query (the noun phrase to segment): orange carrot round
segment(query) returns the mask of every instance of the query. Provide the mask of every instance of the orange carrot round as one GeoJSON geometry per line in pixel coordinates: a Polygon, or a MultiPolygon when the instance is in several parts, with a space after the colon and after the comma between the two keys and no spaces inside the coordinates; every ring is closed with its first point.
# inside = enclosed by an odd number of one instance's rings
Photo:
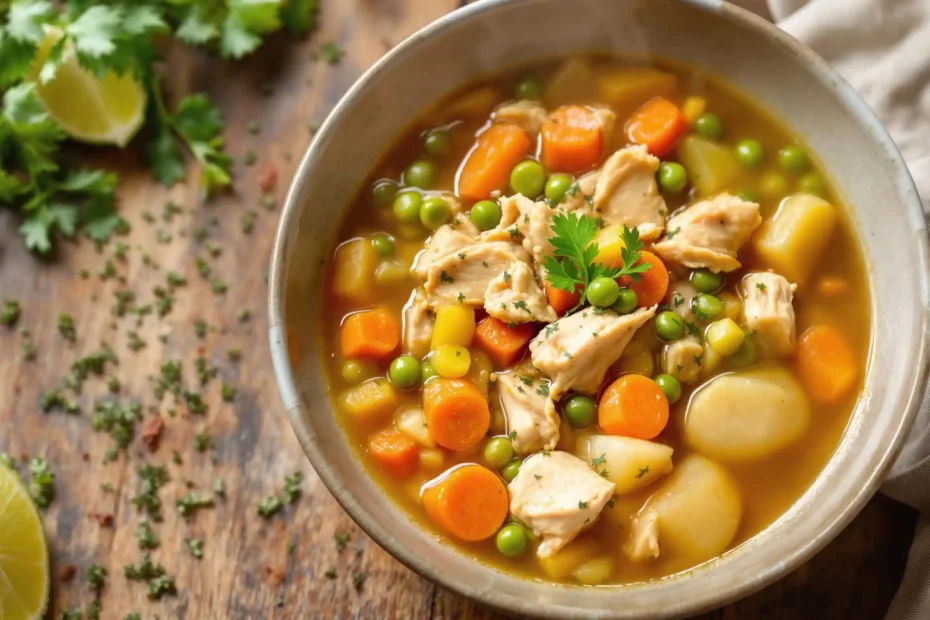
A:
{"type": "Polygon", "coordinates": [[[605,433],[612,435],[620,435],[650,440],[659,435],[668,423],[669,415],[669,404],[665,394],[655,381],[648,377],[637,374],[629,374],[616,379],[602,394],[598,407],[598,424],[605,433]]]}
{"type": "Polygon", "coordinates": [[[349,358],[369,358],[377,360],[383,360],[389,357],[399,345],[400,335],[400,326],[398,320],[385,308],[375,308],[370,310],[354,313],[346,317],[341,325],[340,342],[340,349],[343,356],[349,358]]]}
{"type": "Polygon", "coordinates": [[[449,449],[460,451],[473,447],[483,439],[487,432],[490,424],[490,413],[487,399],[471,381],[460,379],[435,378],[426,383],[423,391],[424,410],[429,432],[438,445],[449,449]]]}
{"type": "Polygon", "coordinates": [[[453,469],[423,489],[421,499],[428,516],[451,535],[463,541],[474,542],[489,538],[494,535],[507,518],[509,507],[508,491],[500,478],[488,469],[476,464],[468,464],[453,469]]]}
{"type": "Polygon", "coordinates": [[[526,346],[536,333],[536,329],[530,324],[524,323],[511,326],[493,317],[487,317],[477,325],[474,337],[474,341],[494,362],[499,369],[510,366],[519,358],[526,346]]]}
{"type": "Polygon", "coordinates": [[[597,165],[602,155],[604,138],[602,124],[592,111],[582,106],[566,106],[556,109],[542,127],[542,160],[548,170],[577,173],[585,172],[597,165]]]}
{"type": "Polygon", "coordinates": [[[511,169],[533,149],[533,142],[524,130],[516,125],[508,124],[493,124],[479,135],[475,145],[462,164],[457,181],[457,192],[463,199],[476,201],[488,199],[493,191],[506,189],[511,169]]]}
{"type": "Polygon", "coordinates": [[[669,284],[669,272],[660,258],[652,252],[642,251],[636,264],[645,263],[650,265],[649,269],[640,275],[640,279],[637,283],[629,276],[623,276],[618,281],[621,286],[627,286],[637,294],[638,302],[638,307],[649,307],[661,303],[667,292],[669,284]]]}
{"type": "Polygon", "coordinates": [[[419,449],[416,443],[405,435],[394,429],[387,429],[375,433],[368,438],[368,450],[378,463],[387,473],[396,478],[408,478],[415,472],[418,466],[419,449]]]}
{"type": "Polygon", "coordinates": [[[656,157],[662,157],[670,152],[678,138],[688,130],[689,123],[679,108],[672,102],[662,97],[656,97],[639,108],[628,121],[626,125],[627,138],[633,143],[646,145],[649,152],[656,157]]]}
{"type": "Polygon", "coordinates": [[[817,325],[807,330],[800,338],[798,343],[797,358],[800,377],[811,396],[816,400],[825,404],[837,404],[849,395],[856,383],[859,373],[854,353],[843,334],[838,330],[828,325],[817,325]]]}
{"type": "Polygon", "coordinates": [[[548,303],[555,311],[557,315],[561,317],[569,310],[576,306],[580,298],[579,286],[576,286],[575,292],[570,292],[553,287],[547,280],[545,283],[545,291],[548,303]]]}

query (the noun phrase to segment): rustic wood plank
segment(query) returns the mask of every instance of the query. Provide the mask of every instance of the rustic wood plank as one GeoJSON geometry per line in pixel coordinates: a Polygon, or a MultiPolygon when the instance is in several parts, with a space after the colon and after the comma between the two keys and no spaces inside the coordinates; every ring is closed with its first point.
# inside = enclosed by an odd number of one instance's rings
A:
{"type": "MultiPolygon", "coordinates": [[[[0,327],[0,429],[0,451],[46,457],[57,475],[57,498],[44,519],[56,573],[71,563],[81,571],[71,583],[55,583],[51,613],[89,603],[91,597],[81,574],[94,561],[110,570],[109,585],[103,593],[104,618],[118,618],[137,608],[147,618],[371,618],[436,619],[502,617],[440,589],[401,566],[360,532],[329,494],[305,460],[282,411],[271,372],[265,333],[265,272],[277,216],[260,206],[259,179],[271,165],[280,176],[274,195],[279,202],[299,158],[311,136],[307,125],[320,121],[358,74],[408,33],[460,4],[458,0],[346,0],[325,2],[320,31],[298,44],[278,36],[251,59],[237,65],[176,49],[170,52],[167,89],[176,96],[194,88],[206,90],[222,106],[228,122],[228,150],[240,160],[249,148],[259,155],[254,168],[237,165],[236,193],[201,204],[193,172],[187,182],[169,190],[154,183],[138,162],[140,153],[75,149],[73,156],[120,171],[122,212],[133,225],[128,262],[114,264],[129,285],[96,277],[104,258],[89,243],[63,244],[55,262],[40,261],[24,250],[16,235],[17,219],[10,211],[0,211],[0,298],[19,298],[25,313],[19,325],[30,330],[40,355],[36,362],[24,362],[18,353],[23,336],[0,327]],[[178,406],[176,418],[168,414],[170,400],[156,408],[165,425],[159,450],[150,456],[137,437],[126,459],[105,466],[100,459],[112,440],[89,429],[92,403],[107,392],[101,380],[90,379],[80,399],[84,414],[40,413],[39,394],[58,385],[71,362],[103,341],[113,346],[120,358],[121,400],[154,403],[149,379],[166,359],[182,359],[188,384],[194,381],[194,360],[203,354],[220,368],[220,378],[206,390],[209,412],[203,419],[178,406]],[[135,535],[139,514],[130,501],[139,487],[135,466],[145,462],[167,465],[172,481],[161,491],[166,522],[155,526],[162,543],[152,556],[176,576],[179,593],[156,603],[145,602],[144,585],[125,582],[121,567],[139,559],[135,535]],[[149,317],[137,328],[131,318],[113,319],[113,292],[130,288],[147,304],[169,270],[188,278],[167,320],[149,317]],[[256,501],[280,490],[284,476],[294,471],[304,473],[304,498],[267,522],[255,514],[256,501]],[[187,492],[186,479],[205,492],[216,477],[226,480],[226,498],[184,522],[173,503],[187,492]],[[194,258],[208,253],[190,234],[201,225],[226,253],[210,263],[214,275],[229,284],[226,295],[214,295],[194,269],[194,258]],[[312,59],[324,41],[338,41],[348,53],[335,68],[312,59]],[[56,321],[60,312],[71,312],[80,331],[76,345],[66,342],[57,332],[56,321]],[[196,432],[209,426],[216,448],[204,455],[191,450],[196,432]],[[187,536],[206,539],[204,560],[193,559],[183,544],[187,536]],[[169,222],[161,221],[162,205],[170,199],[185,210],[169,222]],[[237,387],[235,403],[224,403],[220,397],[220,379],[237,387]],[[239,222],[251,209],[258,213],[252,235],[242,233],[239,222]],[[148,344],[136,354],[127,349],[131,329],[148,344]],[[211,326],[205,340],[198,339],[192,324],[201,318],[211,326]],[[112,513],[113,527],[101,527],[88,513],[112,513]],[[243,350],[242,361],[233,365],[224,358],[231,347],[243,350]],[[332,536],[347,532],[352,540],[339,552],[332,536]],[[238,309],[249,309],[255,318],[244,324],[236,319],[238,309]],[[141,251],[149,252],[158,270],[143,265],[141,251]],[[258,136],[245,130],[251,119],[262,125],[258,136]],[[160,218],[154,226],[142,221],[146,210],[160,218]],[[157,243],[158,231],[172,234],[171,243],[157,243]],[[352,580],[358,573],[367,577],[357,589],[352,580]],[[262,94],[263,84],[273,84],[272,96],[262,94]],[[181,465],[172,461],[173,450],[184,456],[181,465]],[[104,481],[113,485],[115,493],[101,491],[104,481]],[[87,280],[78,275],[84,267],[92,272],[87,280]]],[[[706,618],[778,618],[805,615],[879,617],[898,584],[915,518],[911,511],[885,498],[876,498],[842,536],[813,561],[778,584],[706,618]]]]}

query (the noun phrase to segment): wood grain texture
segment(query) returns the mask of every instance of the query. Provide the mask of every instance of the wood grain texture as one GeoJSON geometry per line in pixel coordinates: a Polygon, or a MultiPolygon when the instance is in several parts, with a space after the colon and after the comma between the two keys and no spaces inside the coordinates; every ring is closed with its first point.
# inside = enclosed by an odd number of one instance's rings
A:
{"type": "MultiPolygon", "coordinates": [[[[459,5],[459,0],[327,0],[318,32],[298,44],[278,36],[245,62],[235,65],[174,48],[168,55],[167,90],[176,97],[195,88],[207,91],[222,107],[228,123],[228,149],[240,162],[247,149],[259,154],[254,167],[237,164],[236,192],[201,203],[193,170],[187,183],[168,190],[153,182],[139,162],[139,151],[73,150],[73,157],[119,170],[121,211],[132,224],[128,262],[114,262],[126,285],[96,277],[105,257],[87,242],[62,244],[55,261],[40,261],[24,250],[17,236],[18,219],[10,211],[0,211],[0,298],[17,298],[24,308],[20,325],[30,330],[40,357],[27,363],[17,354],[23,336],[0,327],[0,452],[46,457],[56,473],[56,500],[44,516],[56,576],[65,565],[76,565],[79,575],[68,584],[55,580],[50,614],[89,603],[91,596],[82,574],[93,561],[109,569],[109,583],[102,596],[105,618],[117,618],[138,609],[144,618],[369,618],[438,619],[502,617],[440,589],[401,566],[360,532],[310,469],[285,418],[273,379],[265,332],[266,271],[277,215],[260,207],[259,179],[271,165],[279,175],[274,193],[278,202],[311,136],[307,125],[319,122],[363,70],[411,31],[459,5]],[[90,379],[81,396],[82,416],[40,412],[40,393],[59,385],[71,361],[107,341],[119,354],[120,401],[154,404],[150,379],[165,359],[183,359],[186,382],[194,382],[194,360],[203,354],[221,369],[206,392],[210,412],[203,418],[189,415],[182,405],[171,418],[167,399],[156,411],[166,424],[159,450],[150,455],[137,437],[126,457],[105,466],[101,461],[111,439],[90,429],[91,404],[106,391],[102,381],[90,379]],[[121,567],[139,560],[135,532],[140,515],[130,501],[140,486],[134,468],[145,462],[167,465],[172,481],[161,491],[166,521],[155,526],[162,543],[152,556],[176,576],[179,594],[156,603],[145,601],[145,585],[125,581],[121,567]],[[148,316],[137,329],[133,318],[111,317],[114,291],[130,289],[146,304],[169,270],[184,274],[190,284],[178,290],[173,311],[164,321],[148,316]],[[267,522],[256,515],[256,502],[281,489],[285,474],[304,473],[304,497],[267,522]],[[188,491],[186,480],[204,492],[218,476],[226,480],[227,496],[185,522],[173,504],[188,491]],[[208,253],[190,234],[199,225],[209,230],[209,240],[225,247],[223,256],[210,262],[214,275],[229,284],[228,293],[216,296],[196,272],[194,258],[208,253]],[[348,53],[335,68],[313,59],[325,41],[337,41],[348,53]],[[79,330],[73,345],[57,334],[57,316],[64,311],[73,315],[79,330]],[[208,426],[216,447],[205,455],[192,450],[195,434],[208,426]],[[193,559],[183,541],[192,536],[206,539],[204,560],[193,559]],[[161,220],[162,205],[171,199],[185,210],[167,223],[161,220]],[[127,349],[128,331],[135,329],[148,346],[135,354],[127,349]],[[238,388],[234,403],[224,403],[220,397],[220,379],[238,388]],[[240,230],[240,219],[254,209],[258,214],[252,234],[240,230]],[[113,513],[113,527],[101,527],[88,513],[113,513]],[[204,319],[211,328],[203,341],[193,332],[196,319],[204,319]],[[346,532],[352,537],[345,550],[337,551],[332,535],[346,532]],[[225,361],[229,348],[241,348],[244,357],[237,365],[225,361]],[[142,264],[143,250],[160,266],[156,270],[142,264]],[[239,323],[237,310],[252,311],[252,321],[239,323]],[[157,243],[159,230],[172,234],[171,243],[157,243]],[[262,127],[256,136],[245,129],[252,119],[262,127]],[[142,221],[146,210],[159,218],[153,226],[142,221]],[[359,588],[352,583],[355,574],[367,575],[359,588]],[[103,481],[114,485],[114,494],[101,491],[103,481]],[[183,464],[173,463],[172,451],[182,454],[183,464]],[[269,82],[275,93],[261,93],[269,82]],[[324,575],[335,566],[334,580],[324,575]]],[[[911,511],[885,498],[876,498],[845,532],[812,562],[760,593],[705,618],[880,617],[897,587],[915,519],[911,511]]]]}

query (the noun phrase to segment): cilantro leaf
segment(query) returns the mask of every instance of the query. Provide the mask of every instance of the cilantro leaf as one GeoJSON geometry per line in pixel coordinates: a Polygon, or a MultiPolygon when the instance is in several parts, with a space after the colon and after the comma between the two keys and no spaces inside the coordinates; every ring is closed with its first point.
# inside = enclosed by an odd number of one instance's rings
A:
{"type": "Polygon", "coordinates": [[[284,26],[292,36],[297,36],[304,35],[315,28],[318,9],[318,0],[289,0],[281,9],[281,20],[284,26]]]}
{"type": "Polygon", "coordinates": [[[641,278],[641,274],[649,270],[651,264],[640,262],[641,250],[643,245],[639,238],[639,232],[637,228],[630,229],[624,225],[622,233],[623,247],[621,251],[621,256],[623,265],[616,277],[623,276],[630,276],[634,282],[639,282],[641,278]]]}
{"type": "Polygon", "coordinates": [[[14,41],[27,42],[37,44],[42,41],[45,35],[42,25],[49,22],[56,13],[52,3],[45,0],[20,0],[12,2],[9,6],[7,33],[14,41]]]}
{"type": "Polygon", "coordinates": [[[79,57],[99,58],[113,53],[116,49],[115,40],[121,33],[122,12],[120,8],[102,5],[97,5],[89,8],[67,27],[66,32],[72,39],[79,57]]]}
{"type": "Polygon", "coordinates": [[[278,12],[281,0],[226,0],[229,11],[224,21],[221,29],[219,46],[221,55],[228,57],[239,58],[254,51],[261,43],[261,35],[274,31],[280,27],[278,12]]]}
{"type": "Polygon", "coordinates": [[[218,27],[206,20],[198,8],[194,7],[181,23],[175,33],[178,39],[185,42],[193,44],[204,44],[211,41],[217,37],[219,33],[218,27]]]}

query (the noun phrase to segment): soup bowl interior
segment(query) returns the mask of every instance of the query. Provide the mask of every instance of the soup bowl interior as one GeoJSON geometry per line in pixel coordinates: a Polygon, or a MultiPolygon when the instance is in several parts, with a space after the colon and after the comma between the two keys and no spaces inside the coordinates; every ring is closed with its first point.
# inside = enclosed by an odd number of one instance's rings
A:
{"type": "Polygon", "coordinates": [[[925,225],[915,188],[890,138],[859,97],[817,57],[770,25],[741,10],[714,2],[669,0],[486,0],[444,17],[404,42],[380,61],[352,88],[325,122],[301,164],[286,203],[272,261],[270,305],[272,355],[282,397],[297,436],[324,483],[363,529],[407,566],[457,592],[515,614],[557,618],[652,618],[681,616],[721,605],[766,585],[810,557],[840,531],[875,492],[914,417],[927,372],[928,253],[925,225]],[[866,261],[871,294],[872,340],[865,388],[835,455],[803,497],[768,529],[721,557],[691,571],[648,583],[592,590],[518,579],[476,562],[420,529],[380,491],[361,466],[336,421],[322,371],[322,343],[318,333],[325,269],[345,207],[385,150],[432,102],[477,78],[539,60],[588,52],[671,58],[716,75],[752,97],[807,141],[848,203],[866,261]]]}

